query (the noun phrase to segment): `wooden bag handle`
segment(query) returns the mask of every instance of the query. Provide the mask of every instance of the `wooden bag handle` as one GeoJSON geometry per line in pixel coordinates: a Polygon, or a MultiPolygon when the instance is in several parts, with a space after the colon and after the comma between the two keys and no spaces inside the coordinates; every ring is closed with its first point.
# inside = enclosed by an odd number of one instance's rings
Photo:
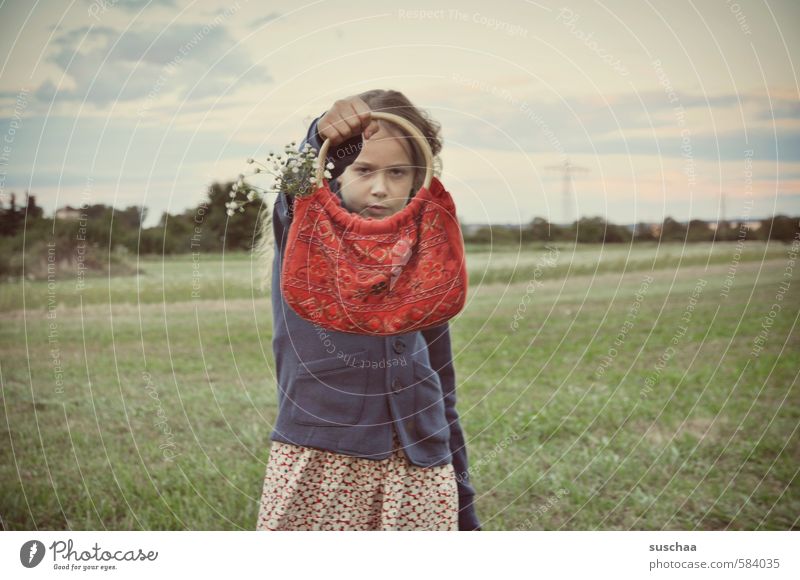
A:
{"type": "MultiPolygon", "coordinates": [[[[424,188],[429,189],[433,173],[432,169],[433,163],[433,157],[429,142],[415,125],[404,118],[395,114],[378,111],[374,111],[370,113],[372,119],[382,119],[396,124],[403,128],[415,138],[423,153],[426,165],[426,172],[423,184],[424,188]]],[[[331,143],[330,138],[326,138],[319,152],[317,169],[316,174],[316,183],[318,187],[322,185],[322,181],[327,160],[327,153],[331,143]]]]}

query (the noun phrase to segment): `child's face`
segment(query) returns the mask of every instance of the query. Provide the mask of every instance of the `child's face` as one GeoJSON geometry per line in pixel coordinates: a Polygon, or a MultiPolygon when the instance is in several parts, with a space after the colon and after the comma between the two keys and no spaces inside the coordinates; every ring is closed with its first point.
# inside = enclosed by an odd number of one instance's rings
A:
{"type": "Polygon", "coordinates": [[[382,219],[398,212],[405,206],[412,190],[415,174],[409,141],[401,133],[389,132],[383,123],[379,123],[380,129],[364,143],[362,150],[354,162],[348,166],[339,178],[340,192],[347,209],[364,217],[382,219]],[[370,207],[374,205],[383,207],[370,207]]]}

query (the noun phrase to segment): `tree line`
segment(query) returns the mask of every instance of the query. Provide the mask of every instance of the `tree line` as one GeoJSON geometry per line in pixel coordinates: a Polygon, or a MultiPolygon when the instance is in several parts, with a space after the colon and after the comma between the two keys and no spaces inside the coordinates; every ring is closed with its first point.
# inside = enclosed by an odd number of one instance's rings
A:
{"type": "Polygon", "coordinates": [[[248,210],[231,218],[227,217],[225,204],[230,200],[230,191],[235,181],[214,184],[208,187],[205,198],[196,206],[181,213],[164,212],[155,226],[142,227],[148,214],[145,206],[130,206],[120,210],[104,204],[87,204],[77,208],[60,208],[54,216],[45,217],[34,196],[29,194],[23,204],[17,204],[16,197],[12,192],[9,203],[0,202],[0,279],[12,279],[24,274],[31,279],[46,279],[48,272],[70,270],[80,267],[88,270],[127,274],[136,272],[132,257],[139,255],[170,255],[196,252],[213,253],[250,249],[256,239],[260,197],[256,198],[248,210]]]}
{"type": "MultiPolygon", "coordinates": [[[[211,184],[200,204],[181,213],[171,214],[164,212],[155,227],[143,227],[147,214],[147,207],[134,205],[120,210],[103,204],[84,205],[79,208],[61,208],[55,217],[45,217],[42,208],[37,205],[35,195],[27,194],[23,204],[18,204],[13,192],[8,203],[0,202],[0,277],[7,280],[25,274],[33,279],[44,279],[55,270],[74,268],[77,262],[86,270],[133,274],[131,255],[168,255],[198,252],[246,251],[253,247],[259,232],[258,214],[262,199],[258,194],[247,211],[229,218],[226,206],[235,181],[211,184]]],[[[461,226],[465,243],[476,245],[487,244],[514,244],[534,242],[620,243],[665,241],[696,242],[750,240],[777,240],[788,242],[798,233],[798,217],[777,215],[755,223],[760,227],[735,221],[714,224],[699,219],[683,223],[668,217],[660,224],[639,223],[632,227],[614,224],[600,217],[583,218],[568,225],[557,225],[538,217],[523,225],[461,226]]]]}
{"type": "Polygon", "coordinates": [[[678,242],[686,243],[735,241],[740,240],[769,240],[789,242],[800,232],[800,217],[791,217],[784,215],[775,216],[751,222],[733,221],[709,222],[697,219],[684,223],[667,216],[660,224],[638,223],[632,226],[618,225],[607,221],[601,217],[585,217],[566,225],[553,224],[542,218],[536,217],[528,224],[520,226],[483,226],[465,236],[465,241],[477,244],[558,241],[584,243],[678,242]]]}

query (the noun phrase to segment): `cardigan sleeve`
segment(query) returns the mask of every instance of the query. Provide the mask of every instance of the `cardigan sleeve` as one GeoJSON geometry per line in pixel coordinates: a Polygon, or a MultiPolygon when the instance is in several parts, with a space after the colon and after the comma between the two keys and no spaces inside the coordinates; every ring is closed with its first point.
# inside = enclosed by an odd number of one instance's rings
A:
{"type": "MultiPolygon", "coordinates": [[[[336,179],[358,156],[363,146],[363,140],[360,133],[350,139],[330,149],[328,153],[328,159],[334,161],[334,168],[331,172],[331,180],[336,179]]],[[[280,191],[275,211],[284,228],[288,228],[292,218],[293,197],[284,191],[280,191]]],[[[318,132],[318,122],[325,113],[313,120],[309,127],[305,138],[298,147],[298,151],[302,151],[306,144],[310,144],[315,151],[319,152],[322,146],[322,139],[318,132]]]]}
{"type": "Polygon", "coordinates": [[[476,493],[469,479],[467,450],[456,407],[455,372],[452,357],[449,322],[421,331],[427,343],[432,368],[438,373],[442,384],[444,397],[446,418],[450,427],[450,447],[458,486],[459,502],[459,531],[482,530],[481,525],[478,519],[473,502],[476,493]]]}

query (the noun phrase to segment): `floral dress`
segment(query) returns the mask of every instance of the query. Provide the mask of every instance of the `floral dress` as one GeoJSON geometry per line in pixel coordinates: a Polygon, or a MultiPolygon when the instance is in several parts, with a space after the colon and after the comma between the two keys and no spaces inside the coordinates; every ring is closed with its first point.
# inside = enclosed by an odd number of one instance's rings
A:
{"type": "Polygon", "coordinates": [[[256,530],[458,530],[458,491],[453,464],[448,464],[426,468],[412,464],[407,458],[397,435],[393,430],[394,451],[387,459],[375,460],[345,455],[319,449],[272,441],[261,498],[256,530]]]}

